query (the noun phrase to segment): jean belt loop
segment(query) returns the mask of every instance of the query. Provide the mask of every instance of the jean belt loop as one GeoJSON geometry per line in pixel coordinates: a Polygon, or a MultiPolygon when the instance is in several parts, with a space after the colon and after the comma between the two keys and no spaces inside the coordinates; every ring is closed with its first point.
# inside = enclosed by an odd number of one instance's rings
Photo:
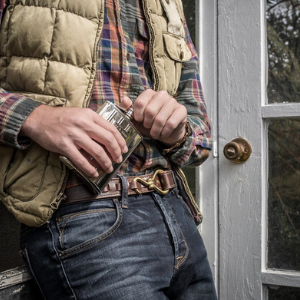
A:
{"type": "Polygon", "coordinates": [[[122,204],[122,208],[128,208],[128,182],[126,177],[121,175],[118,175],[119,179],[120,178],[122,186],[122,196],[121,200],[122,204]]]}

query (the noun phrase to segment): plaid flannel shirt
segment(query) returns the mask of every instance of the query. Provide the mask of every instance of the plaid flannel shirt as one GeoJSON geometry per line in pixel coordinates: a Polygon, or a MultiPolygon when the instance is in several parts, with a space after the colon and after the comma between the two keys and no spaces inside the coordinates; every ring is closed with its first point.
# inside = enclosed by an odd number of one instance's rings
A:
{"type": "MultiPolygon", "coordinates": [[[[144,90],[153,87],[148,51],[148,32],[140,0],[106,0],[104,24],[98,55],[97,73],[89,107],[95,111],[103,101],[107,100],[119,104],[125,94],[133,100],[144,90]]],[[[205,106],[198,70],[198,57],[185,23],[187,43],[192,53],[191,61],[184,63],[181,78],[176,97],[177,101],[185,106],[188,112],[188,118],[193,127],[193,132],[190,138],[186,141],[181,149],[171,152],[167,158],[161,154],[160,150],[156,148],[151,139],[147,138],[139,145],[119,172],[134,172],[148,170],[157,167],[170,168],[170,161],[181,166],[198,165],[204,161],[211,147],[210,128],[205,106]]],[[[19,132],[23,123],[30,114],[40,103],[24,96],[8,92],[0,87],[0,143],[21,149],[24,149],[30,145],[30,140],[19,136],[19,132]]],[[[0,0],[0,21],[5,11],[5,0],[0,0]]]]}

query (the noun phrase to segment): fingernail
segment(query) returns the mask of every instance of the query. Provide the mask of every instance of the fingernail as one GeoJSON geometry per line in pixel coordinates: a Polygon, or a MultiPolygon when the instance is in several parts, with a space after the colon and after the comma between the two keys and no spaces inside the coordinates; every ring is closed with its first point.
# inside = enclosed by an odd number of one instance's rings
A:
{"type": "Polygon", "coordinates": [[[117,163],[121,163],[123,160],[122,156],[121,156],[117,159],[117,163]]]}
{"type": "Polygon", "coordinates": [[[128,147],[126,145],[122,150],[123,153],[127,153],[128,151],[128,147]]]}

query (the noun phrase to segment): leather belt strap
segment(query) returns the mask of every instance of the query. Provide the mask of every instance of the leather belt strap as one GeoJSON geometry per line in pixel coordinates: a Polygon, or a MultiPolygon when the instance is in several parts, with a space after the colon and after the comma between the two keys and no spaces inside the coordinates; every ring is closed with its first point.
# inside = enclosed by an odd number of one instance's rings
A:
{"type": "MultiPolygon", "coordinates": [[[[126,176],[127,181],[128,185],[128,195],[140,194],[153,192],[158,190],[167,191],[175,187],[174,177],[173,177],[171,169],[166,171],[161,171],[138,176],[126,176]]],[[[101,194],[97,195],[94,194],[85,187],[85,185],[80,185],[68,188],[64,191],[66,197],[63,201],[63,203],[70,203],[82,201],[101,199],[109,198],[114,197],[122,197],[122,188],[121,179],[118,177],[112,179],[104,189],[103,189],[101,194]]]]}

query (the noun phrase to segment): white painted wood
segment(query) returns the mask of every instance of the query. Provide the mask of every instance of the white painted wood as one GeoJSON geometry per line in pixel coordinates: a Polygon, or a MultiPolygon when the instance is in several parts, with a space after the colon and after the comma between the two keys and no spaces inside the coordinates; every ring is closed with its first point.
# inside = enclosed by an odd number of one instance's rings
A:
{"type": "Polygon", "coordinates": [[[298,272],[284,271],[276,271],[269,270],[265,272],[262,272],[262,281],[264,284],[282,286],[296,287],[300,287],[300,273],[298,272]]]}
{"type": "Polygon", "coordinates": [[[207,249],[208,255],[216,286],[218,288],[218,253],[219,249],[218,244],[218,177],[217,141],[218,135],[217,129],[218,125],[217,110],[217,98],[218,94],[217,83],[218,78],[217,67],[218,50],[217,47],[217,0],[203,0],[198,2],[198,7],[197,11],[199,23],[199,41],[198,45],[200,60],[200,75],[207,106],[208,113],[212,126],[212,132],[214,143],[214,148],[209,158],[198,170],[198,177],[200,172],[200,190],[197,194],[200,199],[200,206],[204,216],[204,220],[201,226],[202,235],[207,249]]]}
{"type": "Polygon", "coordinates": [[[265,118],[274,118],[293,117],[299,117],[300,113],[300,103],[287,103],[283,104],[274,104],[270,105],[262,106],[261,111],[262,117],[265,118]]]}
{"type": "Polygon", "coordinates": [[[268,300],[267,286],[283,286],[300,287],[300,272],[267,269],[267,246],[268,226],[267,222],[268,192],[268,118],[300,117],[300,103],[289,103],[267,104],[266,90],[268,66],[266,40],[265,0],[200,0],[200,39],[201,77],[209,113],[213,127],[214,149],[210,158],[200,169],[201,180],[200,189],[201,208],[204,214],[204,222],[202,226],[202,234],[208,250],[208,255],[214,274],[220,300],[268,300]],[[224,145],[237,137],[244,137],[251,143],[253,152],[250,158],[246,163],[238,165],[227,160],[223,154],[224,145]]]}
{"type": "Polygon", "coordinates": [[[18,267],[13,269],[5,271],[0,273],[0,290],[17,284],[22,283],[31,279],[31,276],[27,269],[24,267],[18,267]]]}
{"type": "Polygon", "coordinates": [[[261,106],[263,102],[262,96],[265,88],[263,84],[262,67],[264,56],[262,44],[264,24],[261,17],[262,11],[262,1],[258,0],[218,0],[218,7],[219,85],[219,184],[220,258],[220,300],[258,300],[263,299],[263,294],[261,274],[262,256],[261,245],[262,197],[261,189],[262,175],[261,165],[262,161],[262,129],[261,106]],[[249,160],[243,164],[235,164],[227,160],[222,153],[225,144],[237,137],[243,137],[249,141],[252,146],[252,154],[249,160]]]}

